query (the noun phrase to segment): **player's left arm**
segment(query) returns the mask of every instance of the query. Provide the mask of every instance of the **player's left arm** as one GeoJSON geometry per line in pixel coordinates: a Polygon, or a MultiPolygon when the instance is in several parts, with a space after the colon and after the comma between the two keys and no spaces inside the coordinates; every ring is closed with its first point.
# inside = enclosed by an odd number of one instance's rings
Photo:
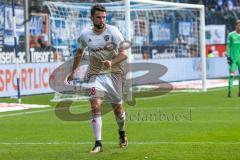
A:
{"type": "Polygon", "coordinates": [[[114,65],[120,63],[125,60],[126,60],[128,56],[127,57],[127,53],[125,49],[123,48],[119,48],[121,49],[118,49],[119,54],[113,59],[112,60],[111,62],[113,66],[114,65]]]}
{"type": "Polygon", "coordinates": [[[124,48],[120,48],[119,50],[118,48],[118,54],[115,58],[111,60],[106,60],[101,62],[105,65],[105,66],[110,67],[116,64],[120,63],[125,60],[126,60],[128,56],[127,57],[127,53],[125,49],[124,48]]]}
{"type": "Polygon", "coordinates": [[[116,44],[117,49],[118,51],[118,55],[114,58],[111,60],[106,60],[101,62],[105,65],[105,66],[110,67],[116,64],[120,63],[125,60],[126,60],[128,56],[127,55],[126,49],[121,45],[124,41],[124,39],[120,31],[115,27],[112,28],[113,39],[113,43],[116,44]]]}

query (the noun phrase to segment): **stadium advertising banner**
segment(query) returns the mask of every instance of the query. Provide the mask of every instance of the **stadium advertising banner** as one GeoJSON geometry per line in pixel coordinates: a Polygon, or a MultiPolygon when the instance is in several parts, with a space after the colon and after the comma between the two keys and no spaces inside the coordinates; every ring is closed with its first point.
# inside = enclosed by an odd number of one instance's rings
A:
{"type": "MultiPolygon", "coordinates": [[[[174,82],[186,80],[186,81],[191,80],[196,80],[201,79],[202,71],[201,62],[201,58],[181,58],[177,59],[152,59],[147,61],[147,63],[155,63],[160,64],[167,68],[167,72],[161,77],[160,76],[159,80],[162,80],[166,82],[174,82]],[[184,70],[185,72],[182,71],[184,70]]],[[[228,77],[229,74],[228,69],[228,65],[226,59],[227,58],[212,58],[208,59],[207,64],[207,77],[210,78],[228,77]]],[[[143,68],[143,71],[133,72],[132,78],[133,77],[138,77],[147,72],[143,68]]],[[[151,77],[149,77],[148,82],[150,84],[157,84],[159,81],[155,79],[151,79],[151,77]]],[[[141,63],[146,63],[146,61],[144,60],[138,60],[136,62],[138,63],[143,62],[141,63]]]]}
{"type": "Polygon", "coordinates": [[[36,36],[40,35],[42,33],[43,21],[43,17],[41,16],[34,15],[31,17],[30,24],[30,28],[29,26],[30,30],[30,34],[36,36]]]}
{"type": "Polygon", "coordinates": [[[214,56],[215,57],[224,57],[226,53],[226,45],[222,45],[221,44],[217,45],[206,45],[206,56],[210,50],[213,54],[214,56]]]}
{"type": "Polygon", "coordinates": [[[152,42],[155,44],[169,44],[171,40],[171,28],[170,30],[171,26],[170,23],[160,23],[156,24],[152,23],[150,29],[151,27],[152,38],[152,42]]]}
{"type": "Polygon", "coordinates": [[[71,48],[71,50],[73,50],[77,48],[77,40],[79,37],[81,32],[84,28],[92,26],[91,25],[91,20],[88,18],[79,18],[77,21],[72,19],[71,17],[68,17],[68,19],[56,18],[51,18],[50,20],[51,36],[52,44],[57,48],[65,47],[66,46],[71,48]]]}
{"type": "MultiPolygon", "coordinates": [[[[150,62],[151,63],[160,64],[167,68],[167,72],[163,76],[158,79],[153,78],[149,77],[147,83],[150,84],[154,84],[159,82],[160,79],[166,82],[173,82],[185,80],[192,80],[201,79],[201,58],[182,58],[180,59],[158,59],[146,61],[142,60],[137,60],[135,64],[145,63],[151,66],[150,62]],[[183,69],[187,72],[182,72],[183,69]]],[[[60,63],[34,63],[32,64],[21,64],[19,68],[20,77],[20,87],[22,95],[29,95],[36,94],[49,93],[54,92],[49,85],[49,78],[51,74],[57,67],[60,63]]],[[[0,65],[0,97],[5,97],[16,96],[17,92],[16,75],[17,77],[16,65],[12,64],[7,64],[3,65],[0,65]]],[[[225,58],[211,58],[213,59],[208,59],[207,64],[207,74],[208,78],[228,77],[228,65],[225,58]]],[[[144,68],[137,72],[133,72],[133,77],[138,77],[146,73],[146,69],[144,68]]]]}
{"type": "Polygon", "coordinates": [[[193,23],[190,21],[183,21],[178,23],[179,34],[185,36],[192,36],[193,30],[193,23]]]}
{"type": "MultiPolygon", "coordinates": [[[[13,46],[14,45],[13,28],[13,23],[12,8],[10,6],[6,6],[8,7],[5,7],[5,27],[4,44],[9,46],[13,46]]],[[[16,9],[15,7],[16,21],[16,28],[17,36],[24,35],[24,24],[23,26],[24,18],[24,12],[23,8],[17,7],[16,9]]]]}
{"type": "Polygon", "coordinates": [[[4,47],[3,46],[3,42],[4,44],[3,40],[4,42],[4,5],[0,5],[0,48],[4,47]]]}
{"type": "Polygon", "coordinates": [[[71,18],[67,20],[68,30],[69,35],[68,36],[68,41],[69,41],[71,45],[71,49],[73,53],[77,48],[78,44],[77,40],[80,36],[81,31],[85,29],[86,28],[90,28],[92,23],[90,19],[88,18],[80,18],[79,21],[72,21],[71,18]]]}
{"type": "MultiPolygon", "coordinates": [[[[55,60],[54,54],[56,54],[51,49],[47,50],[35,48],[30,48],[30,59],[32,63],[37,63],[50,62],[54,62],[55,60]]],[[[16,63],[16,59],[15,54],[13,51],[14,50],[5,50],[3,47],[3,49],[0,53],[0,64],[9,64],[16,63]]],[[[19,63],[26,63],[26,55],[25,51],[22,51],[22,50],[18,52],[19,58],[19,63]]]]}
{"type": "MultiPolygon", "coordinates": [[[[123,35],[126,35],[126,30],[125,21],[123,20],[118,20],[114,21],[113,25],[116,25],[120,31],[123,35]]],[[[131,27],[130,31],[131,29],[130,35],[131,33],[131,37],[134,37],[134,24],[132,20],[131,22],[131,26],[130,24],[131,27]]]]}
{"type": "Polygon", "coordinates": [[[30,46],[31,48],[35,47],[36,48],[44,46],[44,47],[49,46],[50,41],[49,40],[49,16],[47,14],[41,13],[31,13],[31,19],[29,24],[30,28],[30,46]]]}
{"type": "Polygon", "coordinates": [[[225,36],[226,30],[226,26],[224,25],[207,25],[206,28],[206,44],[225,44],[226,40],[226,34],[225,36]]]}
{"type": "MultiPolygon", "coordinates": [[[[20,77],[20,83],[21,95],[28,95],[44,93],[48,93],[53,92],[49,85],[49,77],[50,75],[54,70],[57,66],[57,63],[37,63],[33,64],[21,64],[19,69],[20,77]]],[[[17,88],[16,79],[17,76],[16,65],[12,64],[6,64],[4,65],[0,65],[0,97],[5,97],[16,96],[17,92],[17,88]]]]}
{"type": "MultiPolygon", "coordinates": [[[[29,23],[30,29],[30,43],[31,47],[38,47],[40,46],[37,41],[38,38],[45,38],[44,40],[48,42],[49,27],[48,16],[47,14],[39,13],[31,13],[31,19],[29,23]],[[42,34],[47,35],[44,37],[40,37],[44,35],[42,34]]],[[[10,46],[14,46],[13,24],[12,9],[12,7],[2,5],[4,6],[0,6],[0,37],[2,33],[2,37],[3,35],[4,39],[2,42],[3,45],[10,46]]],[[[18,7],[15,9],[16,19],[16,24],[17,40],[17,44],[19,40],[19,36],[23,36],[25,35],[24,30],[24,23],[23,25],[24,19],[24,10],[22,7],[18,7]]],[[[1,39],[0,41],[0,46],[1,44],[1,39]]]]}
{"type": "Polygon", "coordinates": [[[68,33],[65,20],[61,19],[51,19],[50,23],[51,29],[52,44],[55,46],[67,46],[68,44],[68,33]]]}

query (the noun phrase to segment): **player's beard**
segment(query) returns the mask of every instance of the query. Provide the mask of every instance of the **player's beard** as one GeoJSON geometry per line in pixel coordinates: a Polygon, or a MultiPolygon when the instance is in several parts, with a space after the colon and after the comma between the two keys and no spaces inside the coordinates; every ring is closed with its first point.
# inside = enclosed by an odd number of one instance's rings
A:
{"type": "Polygon", "coordinates": [[[99,30],[104,28],[105,26],[105,24],[103,23],[95,24],[94,22],[94,27],[95,27],[99,30]]]}

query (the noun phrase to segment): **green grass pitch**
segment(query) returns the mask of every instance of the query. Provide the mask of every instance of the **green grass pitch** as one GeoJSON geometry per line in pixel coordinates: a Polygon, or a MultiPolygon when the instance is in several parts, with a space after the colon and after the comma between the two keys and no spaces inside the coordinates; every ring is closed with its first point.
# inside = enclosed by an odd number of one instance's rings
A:
{"type": "MultiPolygon", "coordinates": [[[[158,160],[163,159],[178,160],[183,159],[204,160],[211,159],[220,160],[224,159],[229,160],[240,160],[240,97],[237,97],[237,88],[235,88],[232,99],[226,97],[227,88],[223,88],[210,90],[205,93],[169,93],[163,96],[146,99],[138,99],[136,106],[125,106],[127,113],[128,111],[126,129],[129,141],[129,146],[125,149],[118,148],[118,139],[117,126],[112,112],[108,113],[103,116],[103,152],[95,155],[89,153],[93,145],[94,140],[90,121],[81,121],[73,122],[63,121],[57,118],[54,111],[54,106],[57,104],[49,102],[53,95],[47,95],[29,96],[23,97],[23,103],[46,104],[51,104],[51,108],[34,109],[0,113],[0,160],[87,160],[91,159],[112,160],[122,159],[137,160],[158,160]]],[[[73,113],[81,113],[89,110],[89,104],[86,102],[75,103],[71,109],[73,113]]],[[[12,102],[16,100],[3,98],[0,102],[12,102]]]]}

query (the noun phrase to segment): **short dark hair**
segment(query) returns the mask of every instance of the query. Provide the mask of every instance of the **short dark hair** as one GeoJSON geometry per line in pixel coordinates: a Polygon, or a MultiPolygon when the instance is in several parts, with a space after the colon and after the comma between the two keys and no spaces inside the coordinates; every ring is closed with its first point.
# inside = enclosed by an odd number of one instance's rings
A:
{"type": "Polygon", "coordinates": [[[236,21],[236,25],[240,24],[240,19],[239,19],[237,20],[236,21]]]}
{"type": "Polygon", "coordinates": [[[96,4],[92,6],[91,9],[91,16],[93,16],[94,15],[96,11],[107,12],[106,8],[101,4],[96,4]]]}

